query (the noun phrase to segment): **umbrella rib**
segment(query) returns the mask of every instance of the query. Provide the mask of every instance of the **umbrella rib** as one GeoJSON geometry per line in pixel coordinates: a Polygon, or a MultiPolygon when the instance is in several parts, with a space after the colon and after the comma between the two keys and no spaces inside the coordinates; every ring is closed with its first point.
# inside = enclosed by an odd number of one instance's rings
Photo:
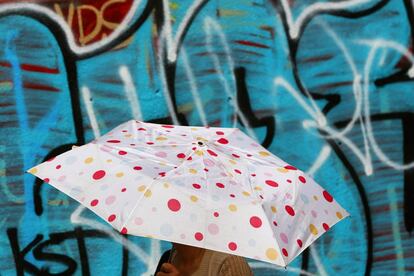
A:
{"type": "MultiPolygon", "coordinates": [[[[161,178],[164,179],[168,178],[166,176],[171,174],[173,172],[178,170],[179,169],[186,163],[187,159],[184,161],[175,168],[169,171],[163,176],[160,175],[153,179],[153,180],[149,186],[143,191],[141,196],[137,201],[137,202],[125,221],[122,225],[120,230],[122,230],[128,223],[130,219],[130,218],[135,211],[139,204],[142,200],[145,194],[145,192],[149,190],[155,183],[157,181],[161,179],[161,178]]],[[[192,151],[192,152],[188,157],[188,158],[192,156],[195,152],[196,151],[192,151]]]]}

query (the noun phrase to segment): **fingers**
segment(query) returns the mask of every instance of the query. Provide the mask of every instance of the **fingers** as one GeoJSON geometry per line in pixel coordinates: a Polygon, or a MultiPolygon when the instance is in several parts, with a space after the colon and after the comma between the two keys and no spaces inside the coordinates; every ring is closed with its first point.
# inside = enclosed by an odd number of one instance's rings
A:
{"type": "Polygon", "coordinates": [[[73,149],[79,147],[77,145],[73,145],[72,148],[73,149]]]}
{"type": "Polygon", "coordinates": [[[173,265],[170,263],[163,263],[160,269],[162,272],[169,273],[178,272],[177,268],[173,265]]]}

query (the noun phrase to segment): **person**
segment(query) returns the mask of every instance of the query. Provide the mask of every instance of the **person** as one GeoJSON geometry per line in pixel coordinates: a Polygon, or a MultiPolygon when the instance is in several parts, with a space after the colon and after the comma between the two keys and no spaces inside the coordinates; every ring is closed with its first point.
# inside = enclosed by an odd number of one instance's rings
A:
{"type": "Polygon", "coordinates": [[[154,276],[238,276],[249,276],[253,275],[251,269],[243,257],[233,255],[207,249],[200,248],[182,244],[173,243],[172,249],[165,251],[159,262],[154,276]]]}

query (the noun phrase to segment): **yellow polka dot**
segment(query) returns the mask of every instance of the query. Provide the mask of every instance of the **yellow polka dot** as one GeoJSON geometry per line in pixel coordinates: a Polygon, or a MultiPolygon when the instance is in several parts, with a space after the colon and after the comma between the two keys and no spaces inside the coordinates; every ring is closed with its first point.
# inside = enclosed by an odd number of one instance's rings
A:
{"type": "Polygon", "coordinates": [[[127,134],[123,136],[127,138],[132,137],[132,134],[127,134]]]}
{"type": "Polygon", "coordinates": [[[123,172],[119,172],[115,175],[118,177],[120,177],[124,176],[124,173],[123,172]]]}
{"type": "Polygon", "coordinates": [[[196,202],[198,201],[198,197],[197,197],[193,195],[190,197],[191,201],[196,202]]]}
{"type": "Polygon", "coordinates": [[[229,208],[230,211],[235,212],[237,211],[237,206],[233,204],[230,204],[228,208],[229,208]]]}
{"type": "Polygon", "coordinates": [[[313,199],[316,201],[318,201],[318,197],[315,195],[314,194],[313,199]]]}
{"type": "Polygon", "coordinates": [[[277,259],[278,255],[277,251],[276,250],[272,248],[268,248],[266,251],[266,255],[269,260],[273,260],[277,259]]]}
{"type": "Polygon", "coordinates": [[[113,161],[111,159],[107,159],[106,161],[107,163],[111,163],[113,161]]]}
{"type": "Polygon", "coordinates": [[[275,212],[276,214],[277,210],[275,206],[271,206],[271,210],[274,214],[275,212]]]}
{"type": "Polygon", "coordinates": [[[230,159],[229,162],[234,165],[238,163],[237,162],[233,160],[230,159]]]}
{"type": "Polygon", "coordinates": [[[313,235],[317,235],[318,233],[317,228],[312,224],[310,224],[309,227],[310,230],[313,235]]]}
{"type": "Polygon", "coordinates": [[[189,169],[189,173],[196,174],[197,172],[197,170],[193,169],[189,169]]]}
{"type": "Polygon", "coordinates": [[[205,153],[201,150],[197,150],[196,149],[195,154],[199,156],[203,156],[204,154],[205,153]]]}
{"type": "Polygon", "coordinates": [[[255,188],[254,186],[254,190],[261,191],[262,191],[262,188],[260,186],[256,186],[255,188]]]}
{"type": "Polygon", "coordinates": [[[158,141],[164,141],[168,139],[169,138],[167,138],[163,136],[160,136],[155,139],[158,141]]]}
{"type": "Polygon", "coordinates": [[[93,162],[93,158],[91,157],[89,157],[85,159],[84,162],[85,164],[89,164],[93,162]]]}
{"type": "Polygon", "coordinates": [[[146,188],[146,186],[144,185],[142,185],[138,187],[138,191],[141,192],[143,192],[146,188]]]}
{"type": "Polygon", "coordinates": [[[31,169],[27,172],[34,174],[36,174],[38,172],[37,168],[33,168],[31,169]]]}
{"type": "Polygon", "coordinates": [[[282,168],[277,168],[277,171],[283,173],[285,173],[289,171],[288,169],[282,168]]]}
{"type": "Polygon", "coordinates": [[[169,188],[170,184],[169,183],[165,183],[162,185],[166,188],[169,188]]]}
{"type": "Polygon", "coordinates": [[[245,191],[244,191],[241,193],[245,196],[250,196],[250,193],[245,191]]]}
{"type": "Polygon", "coordinates": [[[166,166],[166,163],[162,162],[160,162],[157,164],[164,166],[166,166]]]}
{"type": "Polygon", "coordinates": [[[196,131],[199,129],[197,128],[191,128],[191,130],[196,131]]]}
{"type": "Polygon", "coordinates": [[[148,198],[152,196],[152,191],[148,189],[148,190],[145,191],[144,196],[148,198]]]}
{"type": "Polygon", "coordinates": [[[203,137],[199,136],[195,139],[207,142],[208,140],[203,137]]]}
{"type": "Polygon", "coordinates": [[[342,213],[340,212],[336,212],[336,217],[337,215],[338,219],[342,219],[343,217],[342,213]]]}
{"type": "Polygon", "coordinates": [[[265,151],[264,151],[260,151],[259,154],[264,157],[271,155],[267,152],[265,151]]]}

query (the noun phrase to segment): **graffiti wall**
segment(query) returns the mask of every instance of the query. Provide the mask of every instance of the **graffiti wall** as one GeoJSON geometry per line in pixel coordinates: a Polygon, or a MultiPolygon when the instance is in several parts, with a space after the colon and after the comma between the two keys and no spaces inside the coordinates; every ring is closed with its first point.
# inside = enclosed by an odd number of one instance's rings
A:
{"type": "Polygon", "coordinates": [[[74,144],[85,144],[121,123],[131,119],[187,125],[239,127],[275,154],[311,174],[351,213],[351,217],[336,225],[286,268],[248,260],[256,275],[414,275],[414,135],[414,57],[412,52],[414,33],[414,5],[412,0],[185,0],[179,1],[157,0],[92,0],[4,1],[0,5],[0,122],[1,126],[0,163],[0,232],[0,275],[151,275],[162,252],[169,247],[169,243],[137,237],[122,236],[103,221],[73,200],[23,171],[70,148],[74,144]]]}

